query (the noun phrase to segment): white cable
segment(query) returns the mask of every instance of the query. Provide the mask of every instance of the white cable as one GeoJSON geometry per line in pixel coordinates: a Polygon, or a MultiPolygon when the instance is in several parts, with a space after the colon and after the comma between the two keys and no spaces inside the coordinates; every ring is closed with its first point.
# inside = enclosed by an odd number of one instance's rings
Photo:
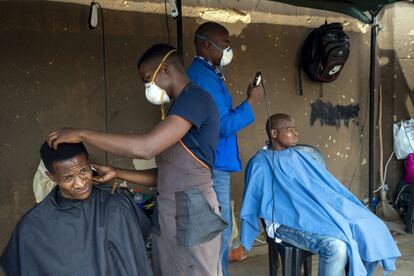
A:
{"type": "Polygon", "coordinates": [[[389,164],[392,159],[393,156],[395,152],[393,151],[390,156],[386,164],[385,168],[383,181],[381,186],[372,193],[375,193],[381,190],[385,185],[387,173],[387,169],[389,164]]]}

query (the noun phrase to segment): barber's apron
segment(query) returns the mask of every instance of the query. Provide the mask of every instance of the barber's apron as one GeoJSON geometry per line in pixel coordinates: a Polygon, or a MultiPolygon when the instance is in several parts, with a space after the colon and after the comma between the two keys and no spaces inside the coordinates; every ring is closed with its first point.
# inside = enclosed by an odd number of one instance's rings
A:
{"type": "Polygon", "coordinates": [[[154,275],[159,276],[222,276],[220,260],[221,232],[227,225],[221,218],[217,198],[213,189],[211,173],[207,166],[201,161],[180,141],[156,157],[158,172],[157,188],[159,194],[157,198],[157,209],[154,214],[154,227],[152,257],[154,275]]]}

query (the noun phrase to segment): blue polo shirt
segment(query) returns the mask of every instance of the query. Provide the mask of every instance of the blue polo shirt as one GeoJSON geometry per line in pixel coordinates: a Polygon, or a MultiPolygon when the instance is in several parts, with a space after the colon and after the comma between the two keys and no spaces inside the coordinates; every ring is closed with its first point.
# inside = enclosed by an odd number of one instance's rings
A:
{"type": "Polygon", "coordinates": [[[214,165],[214,169],[231,172],[237,172],[241,170],[241,164],[237,142],[237,132],[254,122],[255,117],[252,109],[249,103],[245,101],[237,107],[233,108],[232,98],[225,84],[221,73],[217,71],[213,65],[200,57],[196,57],[187,70],[187,74],[192,81],[206,91],[211,95],[217,107],[220,118],[220,137],[216,151],[216,157],[214,165]]]}

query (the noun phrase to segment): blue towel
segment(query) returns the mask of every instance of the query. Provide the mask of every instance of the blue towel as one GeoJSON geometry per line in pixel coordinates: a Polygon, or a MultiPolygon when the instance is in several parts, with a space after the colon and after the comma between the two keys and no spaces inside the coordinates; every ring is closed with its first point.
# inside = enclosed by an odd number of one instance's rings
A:
{"type": "Polygon", "coordinates": [[[245,185],[243,203],[240,216],[242,221],[241,240],[244,247],[250,251],[256,237],[260,234],[259,218],[276,222],[298,230],[333,237],[345,241],[347,244],[350,267],[349,275],[368,275],[363,263],[369,263],[371,267],[377,263],[381,264],[385,272],[395,270],[395,262],[400,253],[386,225],[372,213],[330,173],[307,154],[293,147],[282,151],[261,150],[248,162],[245,174],[245,185]],[[275,177],[272,190],[272,165],[274,165],[275,177]],[[274,162],[271,161],[274,155],[274,162]]]}

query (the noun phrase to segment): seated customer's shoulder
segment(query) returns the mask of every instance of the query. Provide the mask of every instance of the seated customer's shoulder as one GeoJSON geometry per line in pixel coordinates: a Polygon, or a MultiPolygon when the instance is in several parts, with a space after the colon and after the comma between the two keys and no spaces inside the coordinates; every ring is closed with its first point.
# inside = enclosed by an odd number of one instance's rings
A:
{"type": "Polygon", "coordinates": [[[262,149],[262,150],[257,151],[255,155],[254,154],[250,160],[250,162],[260,162],[266,159],[266,150],[262,149]]]}
{"type": "MultiPolygon", "coordinates": [[[[20,230],[28,228],[39,227],[43,227],[42,225],[46,222],[48,217],[48,213],[52,212],[55,208],[53,202],[47,197],[45,198],[40,202],[35,205],[24,214],[20,219],[16,227],[16,229],[20,229],[20,230]]],[[[51,194],[53,191],[52,189],[51,194]]]]}

